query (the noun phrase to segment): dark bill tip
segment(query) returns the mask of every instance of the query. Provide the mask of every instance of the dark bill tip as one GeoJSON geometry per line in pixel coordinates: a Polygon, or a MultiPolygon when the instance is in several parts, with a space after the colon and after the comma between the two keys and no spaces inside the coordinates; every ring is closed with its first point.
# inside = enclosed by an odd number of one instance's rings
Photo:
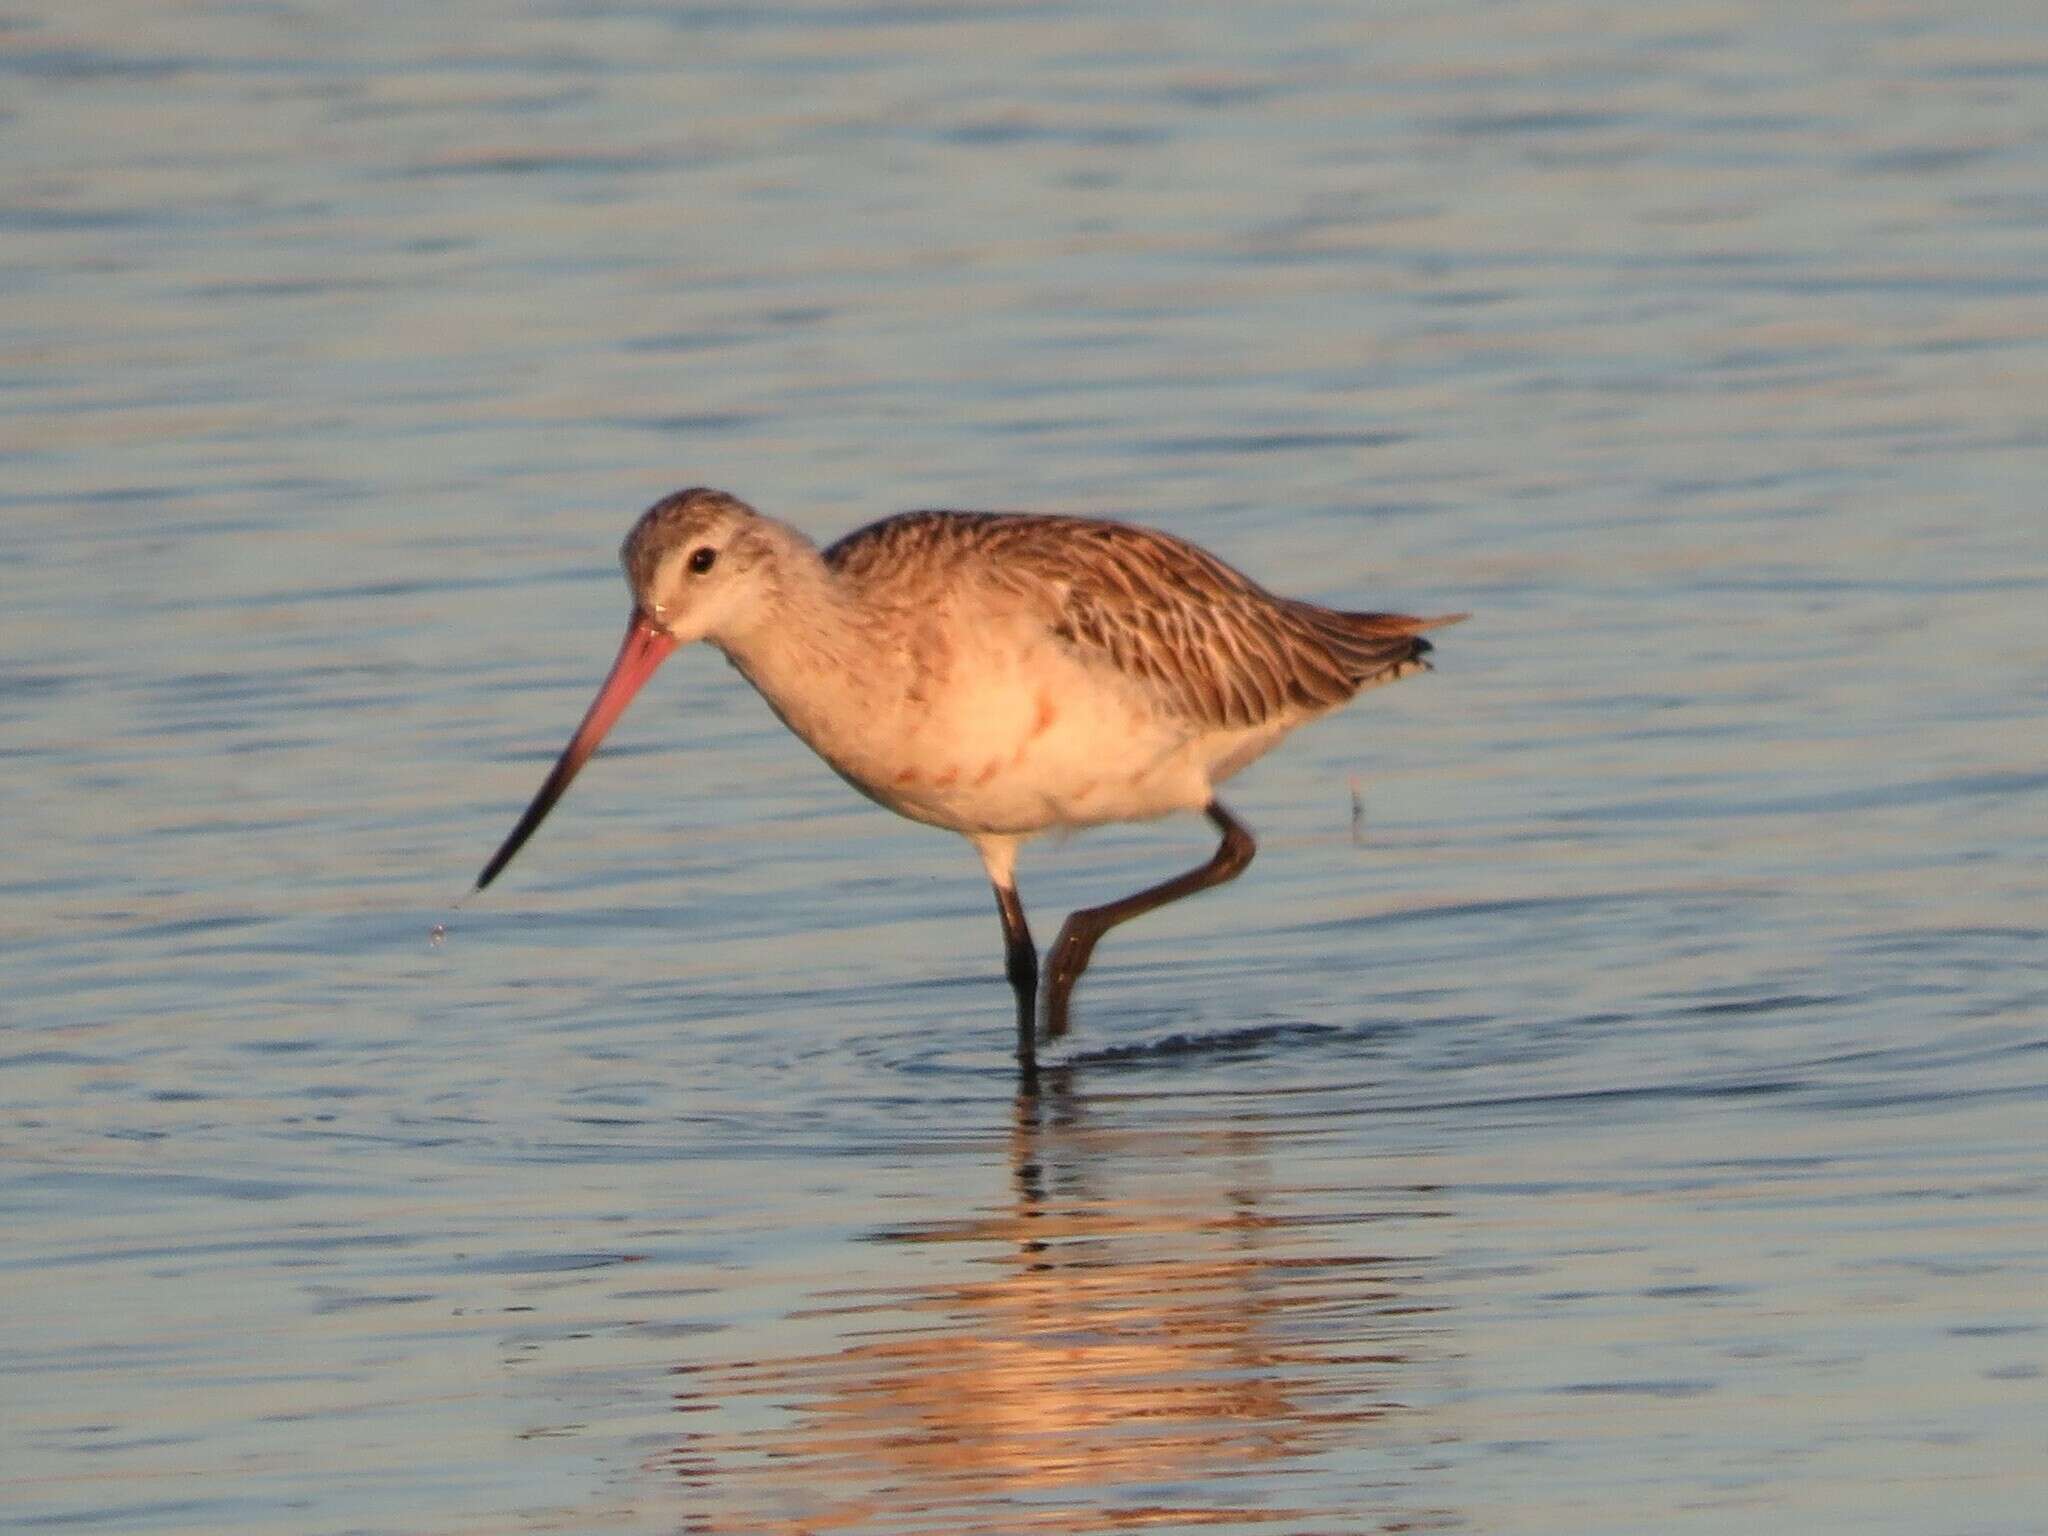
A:
{"type": "Polygon", "coordinates": [[[616,659],[580,725],[508,837],[484,867],[475,884],[475,892],[488,887],[540,825],[647,679],[677,646],[677,641],[636,614],[630,623],[616,659]]]}

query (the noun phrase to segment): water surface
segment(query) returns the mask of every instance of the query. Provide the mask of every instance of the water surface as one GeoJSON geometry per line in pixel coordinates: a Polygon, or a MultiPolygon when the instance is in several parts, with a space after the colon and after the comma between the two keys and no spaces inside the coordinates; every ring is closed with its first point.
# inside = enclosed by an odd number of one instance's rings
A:
{"type": "MultiPolygon", "coordinates": [[[[459,4],[390,8],[110,3],[20,10],[2,23],[0,486],[0,1528],[156,1532],[1846,1531],[2020,1536],[2048,1500],[2046,877],[2048,21],[1997,4],[1256,6],[459,4]],[[1020,506],[1126,515],[1194,537],[1282,591],[1413,611],[1476,610],[1419,678],[1301,734],[1232,790],[1263,851],[1241,882],[1124,928],[1101,949],[1040,1096],[1018,1097],[993,905],[969,849],[855,800],[706,652],[672,661],[504,882],[451,912],[578,716],[625,614],[611,551],[641,506],[686,483],[721,484],[822,538],[905,505],[1020,506]]],[[[1031,849],[1021,877],[1038,928],[1206,855],[1193,818],[1031,849]]]]}

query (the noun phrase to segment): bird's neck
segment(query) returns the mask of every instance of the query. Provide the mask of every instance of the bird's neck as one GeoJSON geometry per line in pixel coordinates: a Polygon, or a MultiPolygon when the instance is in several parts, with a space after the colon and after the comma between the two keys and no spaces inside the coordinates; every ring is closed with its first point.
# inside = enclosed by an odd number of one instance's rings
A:
{"type": "Polygon", "coordinates": [[[863,662],[858,604],[826,564],[817,548],[795,531],[778,527],[775,553],[764,578],[764,600],[750,607],[742,619],[707,637],[748,680],[792,730],[836,766],[858,745],[849,737],[863,717],[863,701],[877,684],[872,665],[863,662]]]}

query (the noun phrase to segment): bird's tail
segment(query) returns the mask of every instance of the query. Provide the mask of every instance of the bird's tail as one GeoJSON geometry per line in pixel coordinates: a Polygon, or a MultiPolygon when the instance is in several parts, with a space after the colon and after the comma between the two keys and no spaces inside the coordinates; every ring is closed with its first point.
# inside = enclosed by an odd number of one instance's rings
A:
{"type": "Polygon", "coordinates": [[[1423,617],[1392,613],[1321,611],[1320,634],[1359,690],[1390,683],[1431,668],[1426,658],[1434,646],[1420,635],[1422,631],[1457,623],[1470,616],[1465,613],[1423,617]]]}

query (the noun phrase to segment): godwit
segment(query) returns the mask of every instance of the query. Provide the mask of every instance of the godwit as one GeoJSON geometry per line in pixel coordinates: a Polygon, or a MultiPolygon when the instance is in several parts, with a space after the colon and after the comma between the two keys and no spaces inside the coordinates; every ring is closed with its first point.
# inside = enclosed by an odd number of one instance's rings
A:
{"type": "Polygon", "coordinates": [[[994,889],[1017,1007],[1017,1055],[1028,1075],[1035,1061],[1039,960],[1013,880],[1017,846],[1034,833],[1201,810],[1223,834],[1205,864],[1119,900],[1070,914],[1052,950],[1043,1032],[1050,1039],[1066,1032],[1071,992],[1102,935],[1124,921],[1239,875],[1256,852],[1253,837],[1216,798],[1215,787],[1300,725],[1345,704],[1360,691],[1428,668],[1423,630],[1462,618],[1337,611],[1273,595],[1193,544],[1141,527],[1068,516],[930,511],[902,513],[851,533],[821,552],[799,532],[716,490],[695,487],[662,499],[639,518],[621,548],[634,607],[620,652],[584,719],[517,825],[481,872],[475,889],[487,887],[530,837],[655,668],[679,645],[707,639],[753,684],[776,715],[855,789],[901,816],[958,832],[975,844],[994,889]]]}

